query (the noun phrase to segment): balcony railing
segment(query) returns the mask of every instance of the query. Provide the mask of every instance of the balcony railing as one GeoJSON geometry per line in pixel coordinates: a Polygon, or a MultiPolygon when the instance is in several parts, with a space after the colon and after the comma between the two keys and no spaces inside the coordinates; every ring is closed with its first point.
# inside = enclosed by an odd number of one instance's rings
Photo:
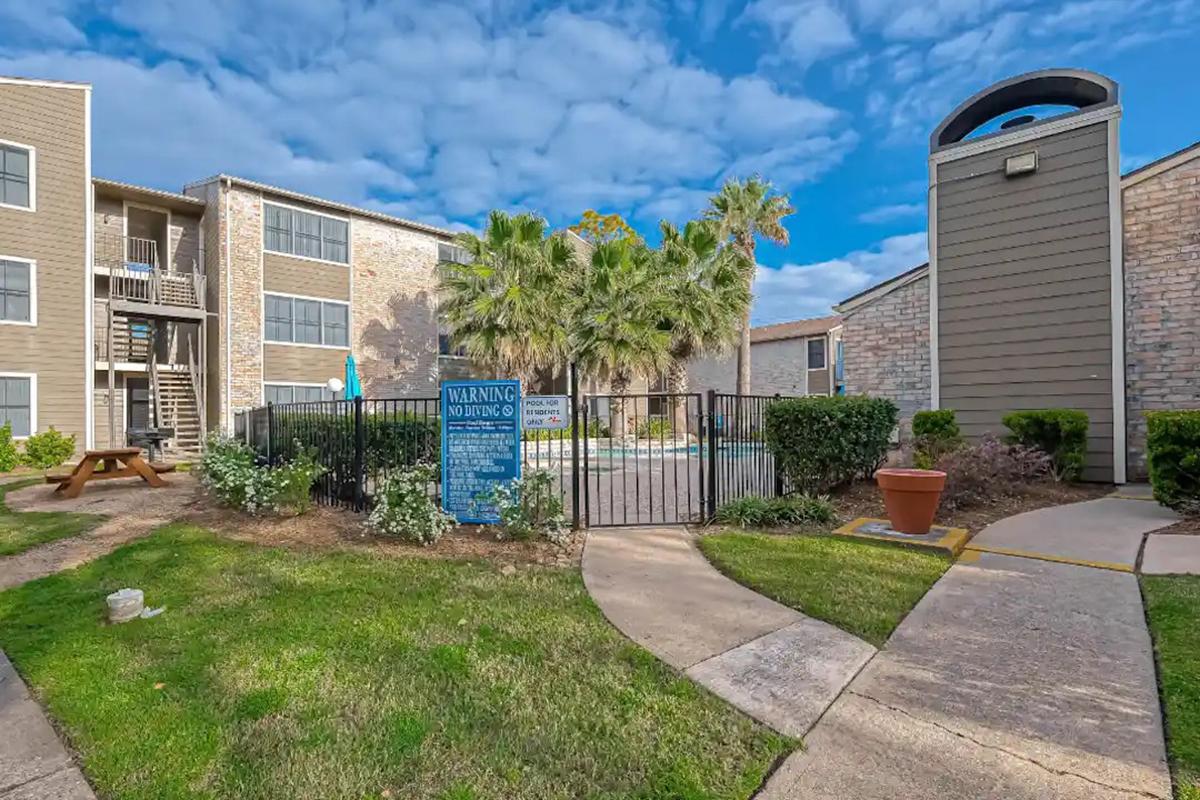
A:
{"type": "Polygon", "coordinates": [[[152,334],[149,324],[142,322],[123,322],[114,326],[110,348],[108,328],[104,326],[97,326],[94,337],[95,357],[97,361],[105,362],[110,361],[126,363],[148,363],[152,350],[152,334]]]}
{"type": "Polygon", "coordinates": [[[96,267],[103,269],[109,275],[110,299],[142,303],[175,306],[203,310],[205,302],[205,276],[197,271],[179,272],[163,270],[159,262],[156,242],[152,240],[104,233],[96,233],[94,257],[96,267]]]}

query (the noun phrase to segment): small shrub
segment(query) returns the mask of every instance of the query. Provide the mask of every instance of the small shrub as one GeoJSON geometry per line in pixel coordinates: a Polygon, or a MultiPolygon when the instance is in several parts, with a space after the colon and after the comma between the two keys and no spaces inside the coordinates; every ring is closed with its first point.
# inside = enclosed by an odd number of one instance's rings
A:
{"type": "Polygon", "coordinates": [[[1200,410],[1160,411],[1147,413],[1148,431],[1147,443],[1150,478],[1155,499],[1163,505],[1190,516],[1200,516],[1200,410]]]}
{"type": "MultiPolygon", "coordinates": [[[[531,429],[522,431],[522,441],[571,441],[573,434],[573,425],[569,425],[563,430],[553,430],[531,429]]],[[[580,435],[592,438],[610,438],[610,430],[601,420],[593,419],[588,422],[586,431],[580,435]]]]}
{"type": "Polygon", "coordinates": [[[919,411],[915,414],[912,421],[913,442],[911,446],[913,465],[921,469],[931,469],[946,454],[962,446],[963,439],[953,410],[947,409],[919,411]]]}
{"type": "Polygon", "coordinates": [[[940,500],[944,508],[959,509],[981,504],[998,497],[1017,494],[1029,484],[1044,480],[1051,474],[1052,463],[1050,456],[1038,448],[1017,444],[1007,444],[990,435],[976,443],[964,446],[944,455],[936,464],[936,468],[947,473],[946,485],[940,500]]]}
{"type": "Polygon", "coordinates": [[[743,497],[725,504],[718,509],[715,518],[717,523],[745,528],[770,528],[806,524],[826,524],[835,521],[835,512],[828,498],[805,495],[797,495],[781,498],[743,497]]]}
{"type": "Polygon", "coordinates": [[[39,469],[49,469],[60,465],[72,457],[76,448],[76,440],[74,435],[66,436],[57,431],[53,426],[46,431],[32,434],[24,441],[24,453],[21,460],[27,465],[39,469]]]}
{"type": "Polygon", "coordinates": [[[898,422],[898,409],[891,400],[864,396],[812,396],[779,400],[768,405],[765,412],[764,437],[778,468],[792,487],[810,494],[823,493],[857,478],[869,476],[885,459],[893,430],[898,422]]]}
{"type": "Polygon", "coordinates": [[[213,435],[208,441],[199,466],[202,483],[221,504],[254,514],[284,510],[301,515],[311,508],[311,488],[316,479],[324,472],[324,468],[316,463],[311,453],[299,448],[298,443],[293,443],[294,456],[275,468],[258,465],[256,452],[239,440],[213,435]]]}
{"type": "Polygon", "coordinates": [[[433,465],[421,463],[397,472],[387,479],[375,494],[374,505],[368,519],[369,527],[380,534],[416,542],[425,546],[434,544],[455,525],[455,520],[452,516],[443,512],[429,495],[428,488],[435,478],[435,471],[433,465]]]}
{"type": "Polygon", "coordinates": [[[274,507],[278,510],[286,510],[298,515],[306,513],[313,507],[312,494],[313,483],[326,471],[316,461],[311,450],[303,450],[288,462],[270,471],[275,488],[274,507]]]}
{"type": "Polygon", "coordinates": [[[1010,442],[1038,448],[1051,456],[1054,476],[1059,481],[1077,481],[1081,476],[1086,452],[1089,421],[1086,412],[1069,409],[1043,409],[1011,412],[1003,417],[1003,424],[1011,430],[1010,442]]]}
{"type": "Polygon", "coordinates": [[[565,543],[570,537],[570,531],[565,519],[562,498],[554,483],[554,476],[549,470],[536,469],[515,480],[497,485],[488,500],[495,506],[500,517],[500,537],[518,540],[527,540],[533,538],[544,538],[557,544],[565,543]]]}
{"type": "Polygon", "coordinates": [[[639,421],[636,431],[637,439],[668,440],[673,438],[675,433],[670,419],[665,417],[650,417],[639,421]]]}
{"type": "Polygon", "coordinates": [[[3,426],[0,426],[0,472],[8,472],[16,468],[20,464],[20,459],[17,448],[12,436],[12,432],[11,423],[6,422],[3,426]]]}

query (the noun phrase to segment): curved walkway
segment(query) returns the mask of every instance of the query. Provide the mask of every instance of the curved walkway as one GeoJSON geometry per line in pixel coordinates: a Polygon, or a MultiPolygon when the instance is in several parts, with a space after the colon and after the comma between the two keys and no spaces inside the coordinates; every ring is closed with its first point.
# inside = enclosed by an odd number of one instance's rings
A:
{"type": "Polygon", "coordinates": [[[1152,649],[1134,567],[1144,535],[1177,519],[1172,513],[1144,501],[1108,498],[1019,514],[986,528],[897,629],[885,647],[840,696],[806,739],[807,750],[791,755],[769,781],[760,797],[772,800],[854,798],[881,800],[903,797],[1003,798],[1010,800],[1171,798],[1152,649]]]}
{"type": "Polygon", "coordinates": [[[770,600],[730,580],[713,568],[695,546],[694,537],[681,527],[595,530],[589,533],[583,556],[582,570],[586,587],[608,619],[627,636],[743,711],[786,735],[803,736],[875,652],[871,645],[839,629],[770,600]]]}

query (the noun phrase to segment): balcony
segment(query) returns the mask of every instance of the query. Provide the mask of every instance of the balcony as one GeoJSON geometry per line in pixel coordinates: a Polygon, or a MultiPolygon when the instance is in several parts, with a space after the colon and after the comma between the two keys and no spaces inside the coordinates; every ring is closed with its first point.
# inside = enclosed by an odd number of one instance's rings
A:
{"type": "Polygon", "coordinates": [[[98,232],[95,237],[94,262],[96,274],[109,276],[109,298],[115,312],[156,318],[203,319],[205,304],[205,276],[199,272],[178,272],[162,270],[158,254],[158,243],[153,240],[98,232]]]}

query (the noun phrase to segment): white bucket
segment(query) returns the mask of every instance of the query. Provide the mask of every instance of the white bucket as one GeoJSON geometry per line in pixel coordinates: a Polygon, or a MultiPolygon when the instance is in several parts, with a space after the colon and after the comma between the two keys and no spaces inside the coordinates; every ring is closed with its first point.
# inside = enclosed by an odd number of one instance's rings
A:
{"type": "Polygon", "coordinates": [[[144,606],[144,596],[142,590],[128,588],[124,588],[107,596],[107,600],[109,611],[109,620],[113,623],[123,623],[136,618],[142,613],[144,606]]]}

